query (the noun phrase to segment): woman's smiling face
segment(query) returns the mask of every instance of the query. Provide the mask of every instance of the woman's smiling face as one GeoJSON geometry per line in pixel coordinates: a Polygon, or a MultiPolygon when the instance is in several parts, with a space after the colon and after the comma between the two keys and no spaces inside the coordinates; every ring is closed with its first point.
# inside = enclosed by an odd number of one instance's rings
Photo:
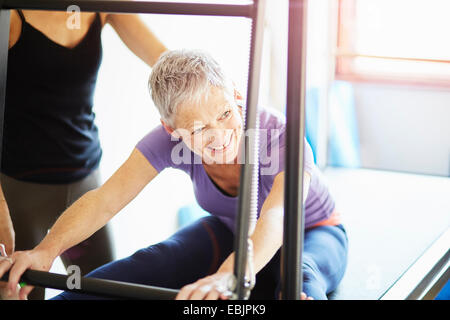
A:
{"type": "Polygon", "coordinates": [[[172,134],[177,137],[181,137],[184,143],[195,153],[201,156],[204,163],[209,164],[219,164],[232,163],[237,159],[243,128],[243,123],[242,108],[237,105],[235,98],[232,98],[225,94],[224,90],[215,87],[211,87],[206,98],[203,99],[195,104],[183,104],[178,107],[174,121],[175,129],[172,134]]]}

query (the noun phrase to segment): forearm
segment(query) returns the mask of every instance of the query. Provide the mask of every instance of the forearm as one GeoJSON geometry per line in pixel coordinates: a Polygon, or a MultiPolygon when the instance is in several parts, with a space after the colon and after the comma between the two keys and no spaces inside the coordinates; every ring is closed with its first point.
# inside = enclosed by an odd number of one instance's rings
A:
{"type": "MultiPolygon", "coordinates": [[[[0,235],[5,234],[2,232],[5,232],[9,230],[13,230],[13,226],[8,207],[5,199],[0,199],[0,235]]],[[[0,242],[1,244],[2,240],[0,237],[0,242]]]]}
{"type": "Polygon", "coordinates": [[[88,192],[74,203],[60,216],[47,235],[40,244],[36,246],[35,250],[46,251],[51,257],[55,258],[68,249],[81,242],[89,237],[107,223],[108,220],[112,218],[113,214],[104,203],[96,189],[88,192]]]}
{"type": "MultiPolygon", "coordinates": [[[[282,245],[283,225],[283,210],[282,206],[277,208],[272,208],[260,216],[256,225],[254,233],[250,238],[253,244],[253,264],[255,273],[258,273],[272,258],[282,245]]],[[[233,272],[235,252],[232,252],[219,268],[218,272],[233,272]]]]}
{"type": "Polygon", "coordinates": [[[3,192],[1,186],[0,187],[0,230],[12,227],[12,223],[6,200],[3,194],[3,192]]]}
{"type": "Polygon", "coordinates": [[[111,24],[124,43],[133,53],[150,66],[153,66],[159,58],[162,53],[168,49],[165,46],[146,25],[138,15],[122,14],[110,14],[107,21],[111,24]]]}
{"type": "MultiPolygon", "coordinates": [[[[256,224],[254,233],[250,237],[253,243],[253,265],[256,273],[260,271],[272,258],[282,245],[283,239],[284,217],[284,171],[275,178],[271,192],[265,201],[262,207],[260,216],[256,224]]],[[[234,262],[234,253],[232,253],[219,268],[218,272],[233,272],[234,262]]],[[[308,194],[311,177],[306,171],[303,183],[304,197],[303,202],[305,202],[308,194]]]]}
{"type": "Polygon", "coordinates": [[[8,205],[4,196],[1,185],[0,186],[0,242],[6,246],[6,250],[8,254],[12,254],[14,251],[14,246],[15,234],[13,225],[9,210],[8,205]]]}

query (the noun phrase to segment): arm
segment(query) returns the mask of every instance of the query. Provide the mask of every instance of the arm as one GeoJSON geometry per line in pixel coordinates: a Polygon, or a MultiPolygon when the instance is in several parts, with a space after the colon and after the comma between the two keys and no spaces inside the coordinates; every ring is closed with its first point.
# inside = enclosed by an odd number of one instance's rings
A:
{"type": "MultiPolygon", "coordinates": [[[[254,267],[257,274],[272,258],[282,245],[283,239],[284,197],[284,172],[280,172],[275,178],[272,188],[262,207],[260,216],[257,222],[253,235],[250,237],[253,243],[254,249],[254,267]]],[[[219,268],[218,272],[233,272],[234,262],[234,253],[232,253],[219,268]]],[[[305,171],[304,184],[304,202],[309,189],[310,179],[310,175],[305,171]]]]}
{"type": "Polygon", "coordinates": [[[101,228],[131,201],[137,196],[140,192],[158,173],[138,149],[134,149],[131,155],[121,167],[99,188],[88,192],[65,211],[57,221],[48,234],[36,248],[38,250],[44,250],[52,253],[55,258],[68,249],[88,238],[94,233],[101,228]]]}
{"type": "Polygon", "coordinates": [[[15,45],[15,44],[18,40],[20,36],[21,30],[21,21],[19,16],[16,10],[10,10],[10,29],[9,40],[8,49],[15,45]]]}
{"type": "MultiPolygon", "coordinates": [[[[13,254],[15,247],[15,234],[9,210],[1,185],[0,186],[0,244],[5,244],[6,254],[13,254]]],[[[17,42],[20,35],[21,30],[19,26],[20,18],[19,18],[16,10],[10,10],[10,30],[9,35],[8,50],[17,42]]]]}
{"type": "Polygon", "coordinates": [[[106,22],[110,23],[127,47],[135,54],[151,67],[154,65],[162,53],[167,50],[163,43],[155,36],[138,15],[124,14],[108,14],[106,18],[106,22]]]}
{"type": "MultiPolygon", "coordinates": [[[[280,248],[283,240],[284,195],[284,172],[280,172],[275,178],[272,188],[261,209],[261,213],[256,225],[253,235],[250,237],[253,243],[254,251],[254,269],[257,274],[271,259],[280,248]]],[[[232,253],[222,264],[214,275],[201,279],[195,283],[184,287],[180,292],[176,299],[216,299],[220,296],[220,292],[216,290],[206,290],[205,287],[217,287],[223,285],[229,275],[233,273],[234,263],[234,253],[232,253]]],[[[305,171],[304,182],[304,202],[309,189],[310,179],[310,175],[305,171]]],[[[302,294],[302,299],[307,297],[302,294]]],[[[227,297],[221,295],[222,299],[227,297]]]]}
{"type": "Polygon", "coordinates": [[[5,245],[6,252],[8,255],[14,253],[15,243],[15,234],[14,229],[10,215],[8,206],[5,198],[3,192],[1,185],[0,186],[0,243],[5,245]]]}
{"type": "MultiPolygon", "coordinates": [[[[11,257],[14,262],[13,266],[4,261],[0,263],[0,277],[11,267],[8,287],[12,290],[16,287],[20,277],[26,269],[49,270],[55,258],[68,249],[86,239],[102,227],[117,213],[139,194],[142,189],[159,173],[138,150],[134,149],[127,161],[99,188],[88,192],[79,199],[62,214],[42,242],[32,250],[14,253],[11,257]]],[[[25,298],[33,287],[26,287],[21,289],[21,298],[25,298]]]]}

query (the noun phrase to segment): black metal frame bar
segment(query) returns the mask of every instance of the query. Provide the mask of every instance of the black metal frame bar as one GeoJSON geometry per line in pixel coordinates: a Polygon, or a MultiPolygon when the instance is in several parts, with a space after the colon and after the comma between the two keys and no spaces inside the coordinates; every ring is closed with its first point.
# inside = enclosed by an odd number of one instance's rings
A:
{"type": "MultiPolygon", "coordinates": [[[[67,284],[72,281],[70,276],[34,270],[26,270],[21,277],[20,282],[24,282],[28,285],[36,286],[61,290],[67,290],[78,293],[88,294],[106,297],[122,299],[145,300],[166,300],[175,298],[179,290],[168,289],[150,286],[122,282],[95,278],[80,278],[80,289],[69,289],[67,284]]],[[[5,282],[9,277],[9,271],[0,279],[5,282]]]]}
{"type": "Polygon", "coordinates": [[[302,287],[303,279],[301,270],[303,249],[304,229],[303,186],[304,166],[305,103],[306,29],[307,0],[289,0],[289,7],[288,65],[287,96],[286,116],[287,120],[286,125],[285,183],[284,190],[285,194],[284,213],[284,226],[281,269],[282,289],[282,299],[293,300],[299,300],[302,287]]]}
{"type": "Polygon", "coordinates": [[[234,247],[236,255],[235,257],[234,272],[237,282],[237,288],[236,293],[239,300],[244,299],[246,290],[245,285],[245,276],[247,261],[249,223],[250,213],[256,214],[258,207],[258,147],[259,143],[258,134],[259,125],[258,102],[262,51],[265,5],[265,0],[260,1],[255,0],[254,15],[253,13],[251,40],[249,71],[248,78],[246,117],[245,125],[246,131],[255,129],[255,135],[244,135],[245,142],[244,147],[245,162],[241,169],[240,187],[239,190],[239,214],[236,223],[236,234],[234,247]]]}
{"type": "Polygon", "coordinates": [[[163,14],[186,15],[228,16],[233,17],[245,17],[252,18],[253,8],[253,3],[232,5],[228,4],[212,4],[176,2],[133,1],[103,0],[42,0],[3,0],[2,9],[9,9],[39,10],[60,11],[66,11],[69,6],[75,5],[80,7],[81,11],[92,12],[129,13],[163,14]]]}

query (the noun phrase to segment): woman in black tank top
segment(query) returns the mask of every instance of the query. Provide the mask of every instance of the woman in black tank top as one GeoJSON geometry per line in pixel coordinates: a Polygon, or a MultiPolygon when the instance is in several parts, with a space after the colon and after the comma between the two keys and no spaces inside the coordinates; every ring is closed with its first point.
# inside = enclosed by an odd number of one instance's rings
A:
{"type": "MultiPolygon", "coordinates": [[[[137,15],[81,14],[81,30],[57,29],[65,26],[66,13],[19,11],[11,12],[10,48],[8,58],[4,125],[1,164],[0,243],[5,243],[9,255],[15,250],[30,250],[40,242],[59,214],[86,192],[100,186],[98,168],[102,153],[93,108],[93,97],[102,56],[101,33],[104,23],[110,23],[128,47],[140,58],[151,67],[166,48],[146,27],[137,15]],[[85,34],[80,39],[79,34],[84,30],[85,34]],[[54,30],[65,30],[58,33],[54,30]]],[[[66,266],[76,263],[84,274],[112,260],[113,256],[108,226],[81,244],[65,252],[61,257],[66,266]]],[[[31,298],[44,299],[44,290],[33,290],[31,298]]]]}
{"type": "Polygon", "coordinates": [[[22,25],[20,38],[9,51],[8,62],[2,160],[2,173],[22,181],[53,184],[63,184],[77,181],[85,177],[98,166],[101,156],[100,144],[92,110],[94,90],[102,55],[101,34],[102,25],[98,13],[84,38],[73,48],[67,48],[58,44],[27,22],[23,14],[19,11],[22,25]]]}

